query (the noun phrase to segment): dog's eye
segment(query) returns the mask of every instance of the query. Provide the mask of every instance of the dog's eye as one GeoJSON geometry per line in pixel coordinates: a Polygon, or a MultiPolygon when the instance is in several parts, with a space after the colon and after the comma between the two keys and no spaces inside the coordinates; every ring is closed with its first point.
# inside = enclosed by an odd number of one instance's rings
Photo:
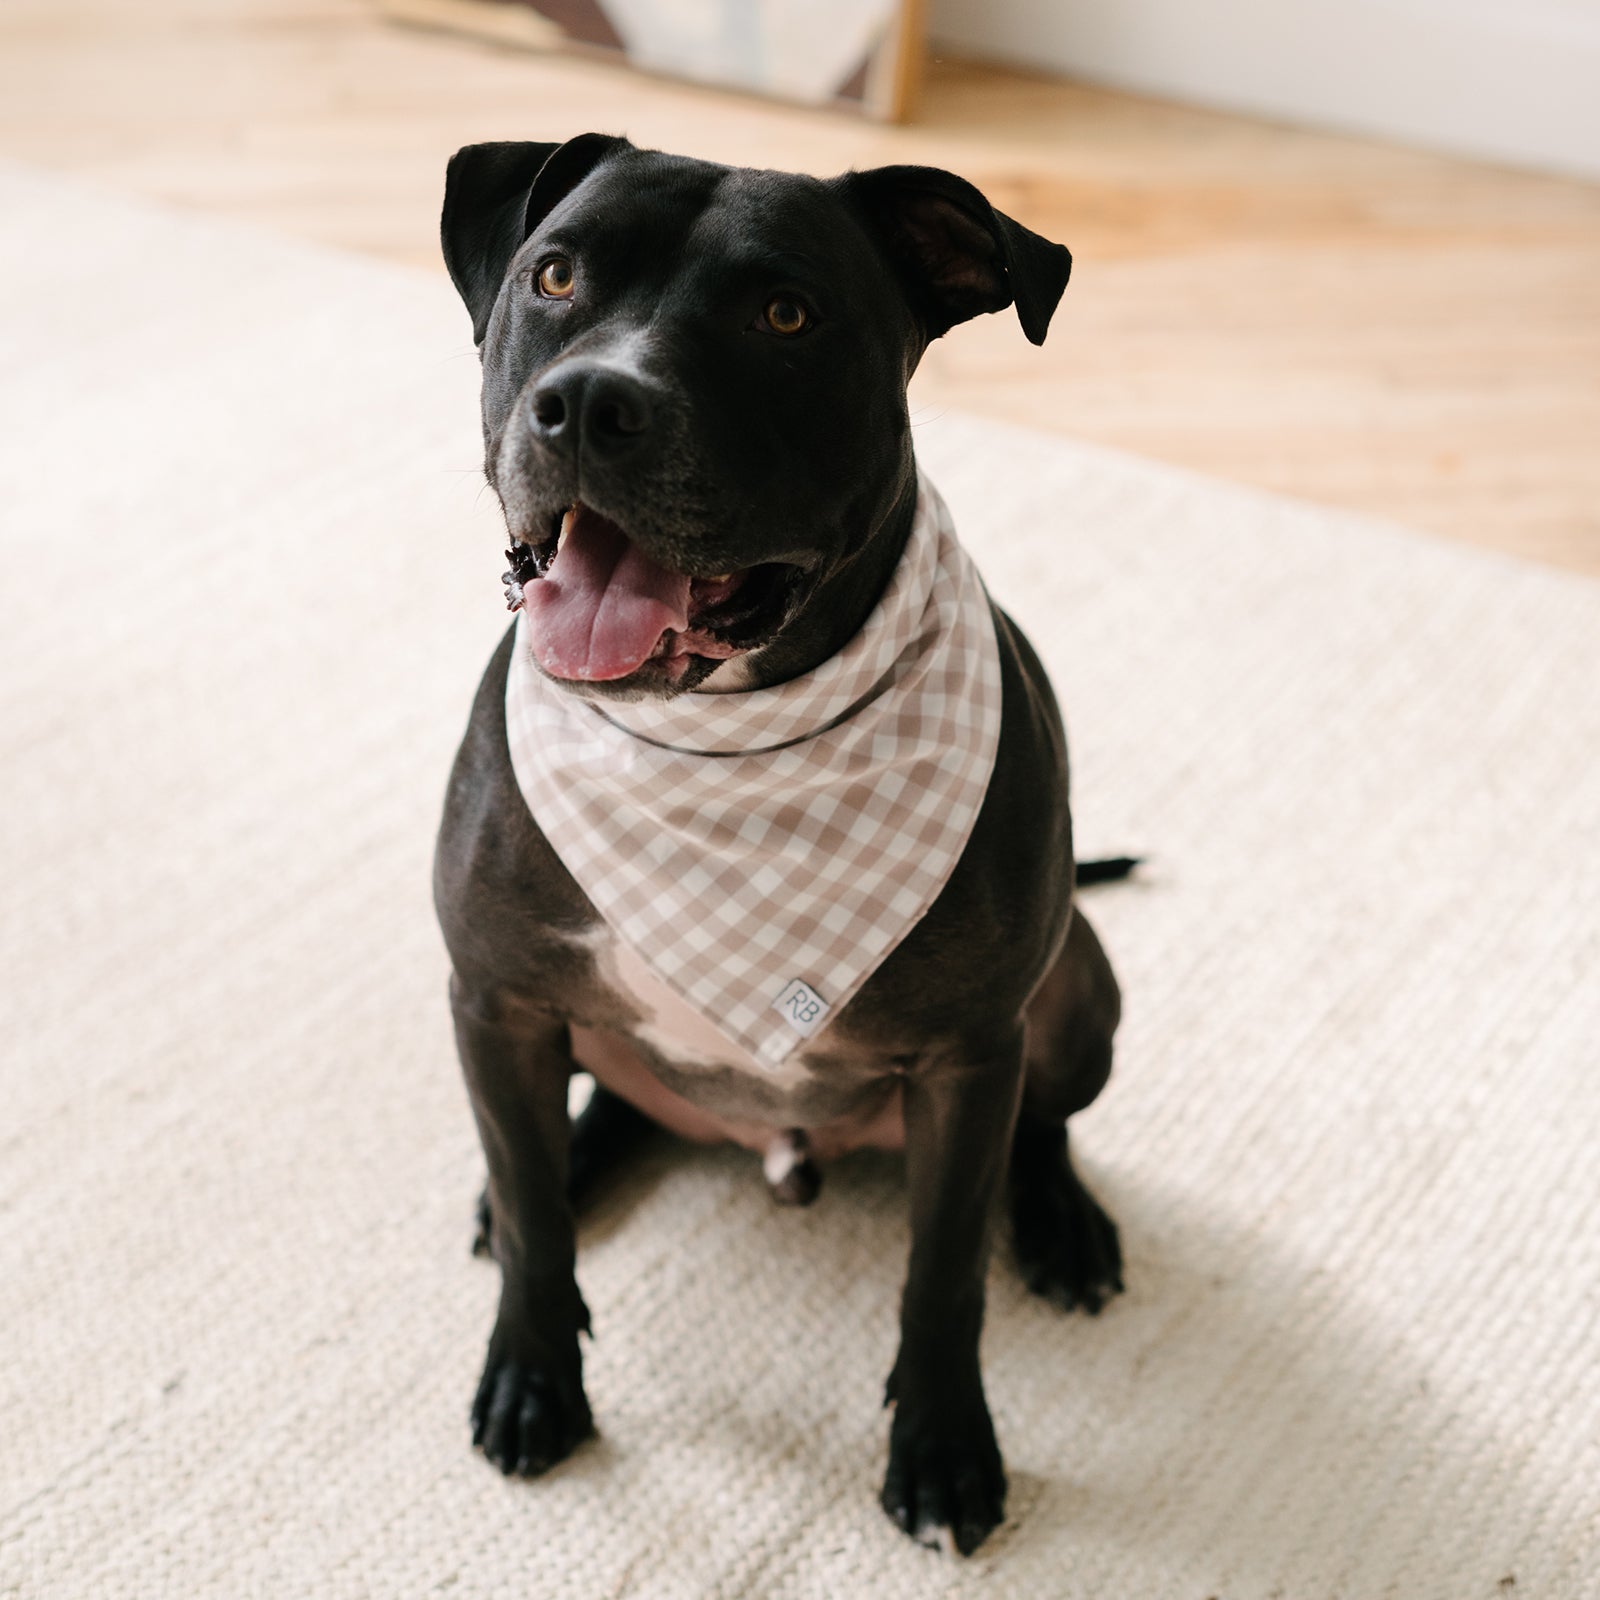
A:
{"type": "Polygon", "coordinates": [[[805,307],[797,301],[783,296],[778,296],[769,301],[763,311],[762,323],[770,331],[780,335],[790,336],[800,333],[809,325],[811,318],[805,307]]]}
{"type": "Polygon", "coordinates": [[[540,294],[546,298],[569,299],[574,291],[575,275],[570,261],[561,257],[553,257],[540,268],[537,280],[540,294]]]}

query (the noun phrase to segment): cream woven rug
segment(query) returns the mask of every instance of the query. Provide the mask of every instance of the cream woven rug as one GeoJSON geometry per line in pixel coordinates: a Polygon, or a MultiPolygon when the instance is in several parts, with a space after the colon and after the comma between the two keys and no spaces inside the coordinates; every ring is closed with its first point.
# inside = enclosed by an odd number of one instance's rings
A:
{"type": "Polygon", "coordinates": [[[747,1156],[663,1152],[583,1230],[580,1276],[596,1320],[588,1374],[602,1437],[543,1483],[506,1483],[469,1451],[466,1414],[496,1291],[493,1271],[466,1253],[480,1162],[452,1051],[427,875],[438,800],[477,674],[501,626],[497,521],[476,472],[475,369],[465,318],[445,281],[171,215],[12,170],[0,175],[0,502],[5,520],[4,1065],[0,1174],[0,1594],[57,1599],[168,1597],[1092,1597],[1096,1600],[1580,1600],[1600,1579],[1600,588],[1096,451],[955,418],[923,419],[922,452],[993,586],[1044,650],[1070,715],[1082,846],[1150,852],[1144,878],[1091,903],[1129,994],[1117,1076],[1078,1134],[1085,1169],[1123,1226],[1130,1292],[1098,1320],[1069,1319],[1025,1297],[1003,1258],[993,1272],[985,1371],[1012,1484],[1007,1525],[964,1566],[904,1542],[876,1508],[904,1231],[896,1164],[870,1157],[834,1169],[810,1212],[776,1210],[747,1156]]]}

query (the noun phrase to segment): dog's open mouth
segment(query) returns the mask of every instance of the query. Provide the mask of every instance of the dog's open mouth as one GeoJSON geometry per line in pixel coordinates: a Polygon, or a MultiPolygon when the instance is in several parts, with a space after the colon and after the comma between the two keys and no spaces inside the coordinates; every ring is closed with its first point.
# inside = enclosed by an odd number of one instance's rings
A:
{"type": "Polygon", "coordinates": [[[519,543],[509,552],[508,605],[526,610],[531,650],[542,669],[554,678],[598,682],[627,678],[649,662],[660,662],[663,676],[677,678],[692,658],[722,660],[763,643],[781,619],[795,570],[777,562],[719,574],[696,575],[659,564],[608,519],[579,501],[555,519],[548,537],[538,545],[519,543]]]}

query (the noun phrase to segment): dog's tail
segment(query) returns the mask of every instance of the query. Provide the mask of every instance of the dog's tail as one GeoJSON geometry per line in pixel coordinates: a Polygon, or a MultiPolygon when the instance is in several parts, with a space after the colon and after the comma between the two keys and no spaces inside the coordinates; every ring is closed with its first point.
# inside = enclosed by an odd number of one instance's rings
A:
{"type": "Polygon", "coordinates": [[[1143,863],[1143,858],[1121,856],[1091,860],[1081,860],[1076,863],[1075,880],[1078,887],[1086,887],[1125,880],[1143,863]]]}

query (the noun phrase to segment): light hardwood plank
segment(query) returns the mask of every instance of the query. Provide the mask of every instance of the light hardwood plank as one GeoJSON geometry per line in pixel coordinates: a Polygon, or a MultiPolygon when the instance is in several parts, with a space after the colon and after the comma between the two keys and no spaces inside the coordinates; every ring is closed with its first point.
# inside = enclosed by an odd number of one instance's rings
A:
{"type": "Polygon", "coordinates": [[[933,62],[915,126],[891,128],[638,77],[598,63],[517,52],[384,24],[359,0],[12,0],[0,17],[0,153],[153,197],[438,270],[435,224],[444,161],[457,144],[492,137],[560,137],[594,126],[709,158],[826,172],[890,161],[923,161],[960,170],[1013,215],[1074,248],[1076,273],[1047,346],[1032,350],[1010,318],[986,318],[934,346],[916,383],[919,409],[959,405],[1600,575],[1600,188],[1162,104],[971,64],[933,62]]]}

